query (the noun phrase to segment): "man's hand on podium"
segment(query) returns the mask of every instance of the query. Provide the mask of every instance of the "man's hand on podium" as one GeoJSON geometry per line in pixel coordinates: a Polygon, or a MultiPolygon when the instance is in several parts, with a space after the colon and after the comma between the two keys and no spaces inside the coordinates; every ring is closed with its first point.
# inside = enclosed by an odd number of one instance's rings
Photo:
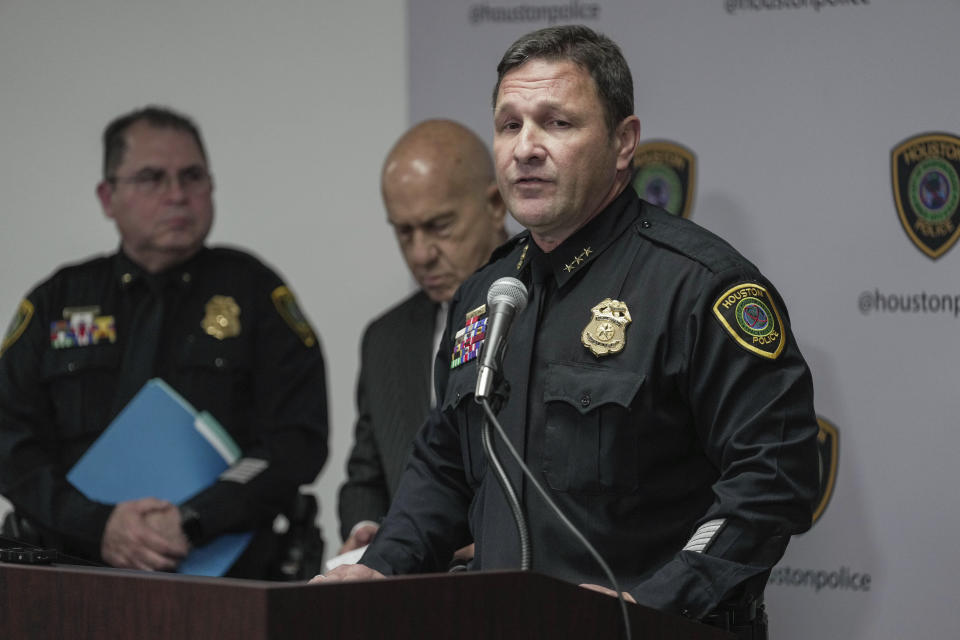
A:
{"type": "MultiPolygon", "coordinates": [[[[617,592],[609,588],[594,584],[581,584],[580,587],[599,592],[613,597],[617,597],[617,592]]],[[[636,601],[631,594],[626,591],[622,592],[623,597],[627,602],[636,603],[636,601]]]]}
{"type": "Polygon", "coordinates": [[[329,582],[346,581],[356,581],[378,579],[383,579],[385,576],[377,571],[360,564],[350,564],[339,566],[325,574],[319,574],[310,580],[308,584],[320,584],[329,582]]]}
{"type": "Polygon", "coordinates": [[[454,554],[454,561],[470,562],[474,557],[475,553],[475,547],[474,542],[457,550],[454,554]]]}
{"type": "Polygon", "coordinates": [[[173,570],[188,553],[190,545],[180,530],[179,512],[175,504],[152,497],[118,503],[115,507],[107,521],[101,542],[101,554],[105,562],[116,567],[146,570],[173,570]]]}

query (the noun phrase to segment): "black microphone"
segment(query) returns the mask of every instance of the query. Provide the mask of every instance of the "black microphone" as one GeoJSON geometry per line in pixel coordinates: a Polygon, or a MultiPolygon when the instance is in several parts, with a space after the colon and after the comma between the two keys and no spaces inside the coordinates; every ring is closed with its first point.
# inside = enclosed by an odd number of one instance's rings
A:
{"type": "Polygon", "coordinates": [[[527,290],[521,281],[512,277],[503,277],[493,282],[488,291],[487,300],[488,324],[480,358],[475,397],[477,401],[489,397],[494,383],[494,379],[501,366],[507,336],[514,317],[526,307],[528,299],[527,290]]]}

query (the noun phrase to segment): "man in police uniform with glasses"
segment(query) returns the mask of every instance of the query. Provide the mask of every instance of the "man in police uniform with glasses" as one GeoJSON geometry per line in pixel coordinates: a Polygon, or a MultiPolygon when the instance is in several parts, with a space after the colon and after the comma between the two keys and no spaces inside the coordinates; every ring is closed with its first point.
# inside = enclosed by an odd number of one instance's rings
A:
{"type": "Polygon", "coordinates": [[[255,537],[227,575],[263,579],[273,576],[278,537],[273,532],[274,517],[293,508],[302,484],[312,482],[326,460],[328,431],[324,365],[317,337],[279,276],[253,256],[238,250],[204,246],[213,221],[213,183],[199,130],[190,119],[166,108],[148,107],[117,118],[105,129],[103,178],[95,190],[106,216],[114,221],[121,239],[118,252],[62,268],[21,301],[0,350],[0,492],[15,505],[4,532],[71,554],[119,567],[147,570],[174,570],[191,549],[228,532],[255,531],[255,537]],[[160,377],[197,409],[209,411],[241,447],[242,456],[209,487],[180,505],[147,496],[114,505],[89,500],[66,480],[66,474],[148,379],[160,377]]]}

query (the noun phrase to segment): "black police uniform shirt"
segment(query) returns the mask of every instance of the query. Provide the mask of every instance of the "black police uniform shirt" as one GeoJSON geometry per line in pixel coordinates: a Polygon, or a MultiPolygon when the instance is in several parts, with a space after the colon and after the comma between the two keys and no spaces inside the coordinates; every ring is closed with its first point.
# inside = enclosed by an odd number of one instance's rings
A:
{"type": "MultiPolygon", "coordinates": [[[[740,604],[760,597],[770,568],[780,559],[791,534],[809,529],[818,482],[817,426],[810,373],[795,343],[780,296],[752,264],[710,232],[642,201],[628,188],[602,212],[548,255],[543,253],[524,232],[495,253],[489,264],[463,284],[451,303],[446,340],[438,355],[436,382],[440,405],[421,430],[393,506],[362,563],[387,575],[438,569],[459,545],[476,540],[475,569],[519,568],[519,544],[514,522],[495,477],[488,471],[481,442],[482,409],[474,399],[477,321],[491,283],[502,276],[519,276],[530,288],[530,303],[514,320],[502,367],[510,392],[498,415],[510,439],[556,503],[603,556],[622,586],[642,604],[700,619],[720,604],[740,604]]],[[[585,548],[556,520],[499,443],[502,460],[523,501],[530,528],[532,569],[576,583],[610,584],[585,548]]]]}
{"type": "Polygon", "coordinates": [[[121,252],[62,269],[27,295],[11,325],[0,358],[0,492],[49,540],[68,552],[99,559],[101,537],[113,506],[90,501],[65,480],[66,473],[113,419],[129,398],[116,398],[123,355],[131,339],[131,320],[137,303],[149,293],[148,278],[163,291],[163,324],[152,375],[162,378],[198,410],[210,411],[239,445],[243,455],[219,480],[184,504],[199,517],[200,544],[228,531],[270,530],[274,516],[292,503],[301,484],[312,482],[326,458],[328,429],[324,365],[317,339],[298,309],[294,298],[276,274],[251,255],[227,248],[204,248],[191,259],[154,277],[146,274],[121,252]]]}

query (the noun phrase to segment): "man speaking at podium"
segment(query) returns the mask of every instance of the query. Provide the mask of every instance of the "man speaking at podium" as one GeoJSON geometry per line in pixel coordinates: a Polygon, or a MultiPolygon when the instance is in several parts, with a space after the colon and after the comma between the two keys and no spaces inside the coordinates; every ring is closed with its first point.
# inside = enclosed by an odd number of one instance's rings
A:
{"type": "MultiPolygon", "coordinates": [[[[630,186],[632,157],[640,135],[629,68],[615,43],[582,26],[563,26],[533,32],[514,43],[501,60],[494,97],[494,153],[498,185],[510,211],[527,230],[495,252],[489,264],[467,280],[454,297],[436,367],[438,406],[421,430],[390,511],[360,565],[343,566],[314,581],[367,578],[432,570],[472,536],[476,543],[475,569],[517,568],[520,564],[518,537],[510,511],[484,455],[480,436],[484,413],[475,400],[478,367],[462,358],[480,317],[496,315],[483,306],[492,282],[513,275],[529,288],[529,303],[515,318],[501,367],[507,389],[498,416],[512,443],[548,493],[609,564],[630,600],[736,630],[744,638],[766,637],[762,593],[769,571],[782,555],[791,534],[809,528],[818,481],[817,427],[810,374],[794,340],[781,297],[754,266],[713,234],[640,200],[630,186]]],[[[520,475],[512,459],[502,456],[528,521],[533,570],[603,591],[610,586],[596,563],[520,475]]]]}
{"type": "Polygon", "coordinates": [[[0,492],[15,505],[7,530],[38,544],[119,567],[153,570],[174,570],[192,547],[204,544],[228,531],[256,531],[253,540],[228,573],[234,577],[267,578],[278,540],[271,529],[275,516],[293,506],[300,485],[313,481],[327,455],[327,411],[323,360],[316,337],[281,278],[254,257],[238,250],[204,246],[213,218],[213,181],[199,130],[189,118],[167,109],[148,107],[115,119],[104,132],[103,178],[95,190],[104,212],[114,222],[121,238],[117,253],[62,268],[23,299],[0,350],[0,492]],[[209,411],[231,435],[243,455],[211,485],[179,506],[147,496],[113,505],[90,501],[64,478],[68,471],[149,378],[161,377],[197,409],[209,411]]]}

